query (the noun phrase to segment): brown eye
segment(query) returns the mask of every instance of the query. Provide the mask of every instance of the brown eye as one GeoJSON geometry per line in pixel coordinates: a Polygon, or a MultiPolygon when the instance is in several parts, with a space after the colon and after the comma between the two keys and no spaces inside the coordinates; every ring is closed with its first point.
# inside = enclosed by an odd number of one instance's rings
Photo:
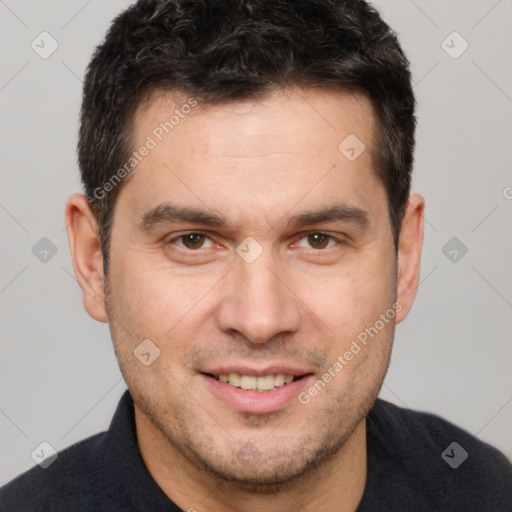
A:
{"type": "Polygon", "coordinates": [[[322,233],[311,233],[313,234],[309,234],[307,238],[309,245],[315,249],[324,249],[328,245],[331,238],[330,236],[322,233]]]}
{"type": "Polygon", "coordinates": [[[189,249],[199,249],[204,243],[206,237],[204,234],[196,233],[189,233],[180,237],[184,246],[189,249]]]}

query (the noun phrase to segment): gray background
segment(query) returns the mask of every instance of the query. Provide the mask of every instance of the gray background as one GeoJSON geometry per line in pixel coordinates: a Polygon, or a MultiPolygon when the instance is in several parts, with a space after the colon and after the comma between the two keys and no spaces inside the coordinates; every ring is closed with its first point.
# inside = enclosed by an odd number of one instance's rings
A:
{"type": "MultiPolygon", "coordinates": [[[[413,190],[426,198],[425,244],[417,300],[408,318],[398,327],[392,363],[381,396],[402,406],[437,413],[500,448],[512,459],[512,270],[512,176],[512,2],[508,0],[381,0],[375,3],[398,34],[412,65],[418,102],[418,140],[413,190]],[[470,45],[456,60],[446,53],[441,43],[456,30],[470,45]],[[459,238],[459,247],[442,249],[453,236],[459,238]],[[462,257],[460,241],[469,249],[462,257]]],[[[107,325],[95,322],[83,310],[79,288],[73,274],[64,221],[64,205],[69,194],[81,190],[75,152],[82,75],[95,45],[99,43],[110,21],[128,2],[117,0],[56,0],[52,1],[0,0],[0,45],[2,56],[0,71],[0,141],[2,254],[0,269],[1,346],[0,379],[0,485],[35,464],[30,455],[43,440],[59,450],[107,427],[125,386],[117,366],[107,325]],[[60,47],[45,60],[30,47],[43,30],[51,34],[60,47]],[[58,252],[44,263],[31,250],[42,237],[50,238],[58,252]]],[[[444,45],[453,55],[461,51],[463,41],[451,35],[444,45]]]]}

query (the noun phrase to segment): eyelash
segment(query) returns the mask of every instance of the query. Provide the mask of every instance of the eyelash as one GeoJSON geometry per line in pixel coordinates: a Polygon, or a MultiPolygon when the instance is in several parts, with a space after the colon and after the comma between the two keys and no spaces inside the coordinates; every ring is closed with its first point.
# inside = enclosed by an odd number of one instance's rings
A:
{"type": "MultiPolygon", "coordinates": [[[[310,235],[316,234],[325,236],[329,238],[329,242],[334,240],[340,244],[344,243],[340,239],[328,233],[321,231],[311,231],[303,233],[299,239],[300,240],[304,239],[310,235]]],[[[196,234],[204,236],[209,239],[212,240],[210,236],[207,233],[199,231],[191,231],[189,232],[183,233],[170,239],[166,241],[166,244],[171,244],[179,240],[188,235],[196,234]]],[[[200,252],[201,248],[196,250],[180,247],[179,250],[189,253],[200,252]]],[[[323,249],[318,249],[310,248],[311,251],[325,252],[332,247],[328,247],[323,249]]]]}

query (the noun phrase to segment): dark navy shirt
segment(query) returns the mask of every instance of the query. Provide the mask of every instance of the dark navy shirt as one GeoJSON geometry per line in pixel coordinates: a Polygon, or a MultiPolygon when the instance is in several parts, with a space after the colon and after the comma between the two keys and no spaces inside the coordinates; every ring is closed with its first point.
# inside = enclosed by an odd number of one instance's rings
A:
{"type": "MultiPolygon", "coordinates": [[[[368,470],[366,488],[357,512],[409,511],[512,512],[512,465],[498,450],[480,441],[465,431],[434,415],[403,409],[379,399],[367,416],[367,436],[368,470]]],[[[60,452],[57,459],[46,469],[36,466],[16,478],[0,489],[0,512],[171,512],[180,510],[163,492],[153,479],[144,464],[137,446],[133,401],[127,390],[120,401],[108,431],[88,438],[60,452]]],[[[200,503],[190,505],[200,511],[200,503]]]]}

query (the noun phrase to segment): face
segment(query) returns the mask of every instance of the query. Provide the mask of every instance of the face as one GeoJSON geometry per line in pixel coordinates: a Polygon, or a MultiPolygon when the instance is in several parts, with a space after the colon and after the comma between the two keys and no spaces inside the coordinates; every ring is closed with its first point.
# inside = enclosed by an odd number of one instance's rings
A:
{"type": "Polygon", "coordinates": [[[156,143],[140,161],[121,191],[114,210],[106,306],[115,349],[123,375],[135,401],[138,421],[152,426],[176,455],[212,474],[248,487],[288,482],[335,455],[371,407],[379,391],[388,364],[395,324],[397,263],[390,227],[386,192],[373,170],[374,118],[370,104],[364,97],[321,90],[313,92],[277,92],[263,101],[183,108],[188,99],[167,94],[152,98],[134,119],[133,148],[144,146],[150,137],[156,143]],[[178,109],[180,117],[167,132],[156,129],[178,109]],[[353,133],[367,148],[357,157],[361,142],[338,146],[353,133]]]}

